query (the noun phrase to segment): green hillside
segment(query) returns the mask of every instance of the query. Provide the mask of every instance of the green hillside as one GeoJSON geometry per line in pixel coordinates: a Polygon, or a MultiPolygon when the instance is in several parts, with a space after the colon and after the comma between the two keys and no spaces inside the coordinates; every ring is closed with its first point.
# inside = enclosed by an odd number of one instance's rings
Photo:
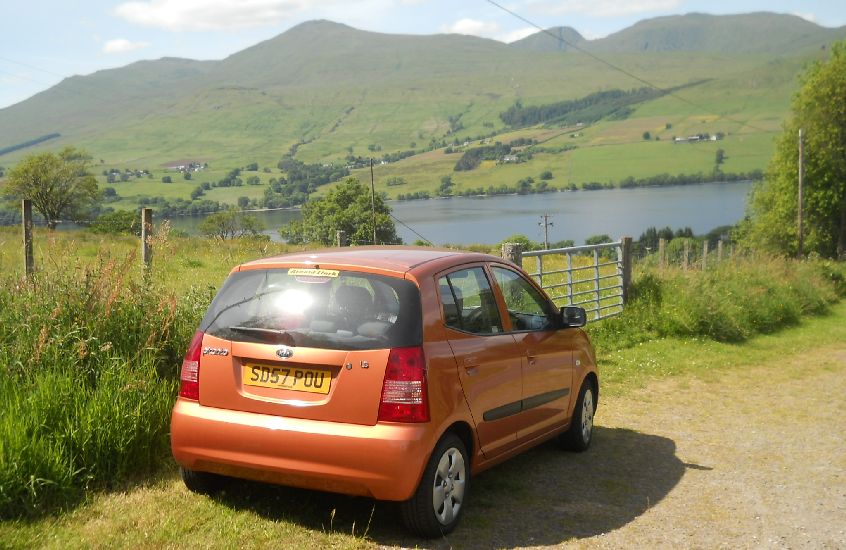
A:
{"type": "MultiPolygon", "coordinates": [[[[232,169],[256,162],[262,169],[257,186],[208,190],[203,199],[234,203],[240,195],[258,202],[272,179],[284,176],[275,166],[291,150],[302,163],[345,165],[350,157],[375,158],[406,152],[414,156],[377,167],[377,185],[393,197],[437,188],[443,175],[452,175],[457,190],[513,184],[551,170],[555,187],[588,182],[617,182],[629,176],[641,178],[663,173],[710,173],[717,148],[726,150],[726,173],[764,169],[803,65],[826,54],[825,44],[846,35],[846,29],[825,29],[796,17],[771,14],[716,16],[692,15],[651,19],[603,39],[580,42],[580,46],[664,89],[680,87],[674,96],[653,97],[621,108],[585,112],[585,125],[563,128],[551,122],[528,128],[507,126],[500,115],[515,105],[540,106],[581,99],[600,92],[629,91],[644,85],[580,52],[560,47],[560,41],[539,34],[510,45],[475,37],[455,35],[411,36],[366,32],[324,20],[305,23],[217,62],[167,58],[73,77],[17,105],[0,110],[0,150],[52,134],[60,136],[0,156],[0,166],[9,167],[33,151],[72,144],[87,149],[103,168],[149,169],[152,178],[113,183],[121,199],[113,206],[132,209],[142,197],[186,198],[201,181],[215,182],[232,169]],[[510,165],[485,160],[478,169],[459,173],[452,170],[460,155],[444,153],[444,146],[471,147],[483,138],[504,143],[520,138],[542,142],[523,152],[525,162],[510,165]],[[210,165],[190,181],[161,184],[166,165],[190,160],[210,165]],[[671,149],[673,136],[724,134],[725,140],[671,149]],[[406,184],[387,186],[388,177],[403,178],[406,184]]],[[[582,39],[570,28],[555,30],[568,41],[582,39]]]]}
{"type": "Polygon", "coordinates": [[[762,53],[782,55],[793,53],[811,47],[817,47],[844,36],[844,28],[826,29],[794,15],[760,12],[746,14],[723,16],[695,13],[679,16],[661,17],[643,21],[610,36],[589,43],[589,49],[594,52],[648,52],[681,51],[725,53],[762,53]]]}

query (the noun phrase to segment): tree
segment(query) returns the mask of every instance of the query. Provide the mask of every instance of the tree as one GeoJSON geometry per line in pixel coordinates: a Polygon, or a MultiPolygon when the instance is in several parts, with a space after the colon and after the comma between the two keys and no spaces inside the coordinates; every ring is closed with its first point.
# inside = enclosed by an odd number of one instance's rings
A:
{"type": "Polygon", "coordinates": [[[172,179],[171,176],[163,176],[161,180],[163,184],[164,183],[172,183],[172,179]]]}
{"type": "Polygon", "coordinates": [[[441,177],[441,183],[438,188],[436,192],[438,196],[442,196],[444,197],[452,195],[452,188],[454,185],[451,176],[447,175],[441,177]]]}
{"type": "MultiPolygon", "coordinates": [[[[302,220],[291,222],[279,230],[280,235],[290,243],[299,244],[308,242],[329,245],[334,244],[337,230],[344,230],[350,242],[356,244],[371,244],[373,239],[373,229],[370,190],[354,178],[349,178],[328,193],[325,197],[310,200],[302,207],[302,220]]],[[[401,240],[396,234],[396,228],[390,214],[391,210],[381,195],[375,195],[376,223],[376,239],[378,244],[401,244],[401,240]]]]}
{"type": "Polygon", "coordinates": [[[723,164],[723,163],[725,159],[725,151],[721,148],[716,151],[715,158],[715,164],[718,165],[723,164]]]}
{"type": "Polygon", "coordinates": [[[236,210],[229,210],[227,211],[214,213],[209,215],[199,224],[198,228],[205,236],[224,240],[244,236],[255,236],[261,233],[264,228],[260,221],[254,216],[250,215],[240,215],[236,210]]]}
{"type": "Polygon", "coordinates": [[[680,228],[675,231],[673,238],[692,238],[695,236],[691,227],[686,227],[684,228],[680,228]]]}
{"type": "Polygon", "coordinates": [[[111,187],[105,187],[102,192],[102,197],[104,201],[109,202],[120,199],[117,193],[115,188],[111,187]]]}
{"type": "Polygon", "coordinates": [[[828,60],[815,62],[803,76],[802,86],[793,99],[791,118],[785,125],[764,180],[754,188],[747,209],[749,218],[740,226],[740,237],[745,245],[781,254],[793,255],[798,252],[798,133],[802,128],[804,136],[805,166],[804,186],[805,206],[804,211],[805,253],[813,252],[826,257],[846,257],[846,107],[846,41],[833,45],[828,60]]]}
{"type": "Polygon", "coordinates": [[[537,242],[530,240],[525,234],[513,234],[500,241],[499,248],[505,243],[512,243],[521,245],[522,250],[525,251],[539,250],[543,248],[542,243],[537,242]]]}
{"type": "Polygon", "coordinates": [[[610,236],[606,234],[602,234],[598,235],[594,235],[589,237],[585,240],[585,245],[595,245],[609,243],[614,242],[610,236]]]}
{"type": "Polygon", "coordinates": [[[141,222],[139,213],[135,211],[118,210],[113,212],[107,213],[100,216],[90,225],[90,229],[95,233],[114,234],[130,234],[140,236],[141,232],[141,222]]]}
{"type": "Polygon", "coordinates": [[[43,216],[50,230],[55,230],[57,223],[64,217],[79,219],[85,212],[87,208],[94,205],[100,197],[95,177],[88,169],[91,159],[86,153],[73,147],[67,147],[57,154],[51,152],[39,153],[28,156],[10,171],[5,186],[5,194],[14,199],[30,199],[34,208],[43,216]]]}
{"type": "Polygon", "coordinates": [[[246,196],[241,196],[237,198],[237,203],[240,208],[246,208],[249,204],[249,198],[246,196]]]}
{"type": "Polygon", "coordinates": [[[651,134],[649,131],[645,131],[642,135],[643,140],[651,140],[651,134]]]}

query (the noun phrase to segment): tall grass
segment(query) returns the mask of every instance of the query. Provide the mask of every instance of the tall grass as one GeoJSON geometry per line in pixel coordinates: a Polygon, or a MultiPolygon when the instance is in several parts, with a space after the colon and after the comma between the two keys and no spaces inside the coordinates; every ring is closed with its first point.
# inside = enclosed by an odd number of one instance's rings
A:
{"type": "Polygon", "coordinates": [[[591,336],[598,348],[605,351],[625,348],[652,339],[667,337],[700,337],[722,342],[742,342],[757,334],[770,333],[782,328],[797,324],[803,315],[825,314],[829,305],[846,295],[846,266],[834,262],[812,261],[800,262],[778,258],[739,259],[721,263],[706,271],[673,269],[643,271],[635,278],[630,301],[622,315],[588,326],[591,336]]]}
{"type": "MultiPolygon", "coordinates": [[[[63,507],[83,497],[88,489],[112,487],[157,469],[168,454],[168,419],[176,389],[177,368],[185,344],[198,321],[197,309],[181,306],[173,294],[141,283],[134,253],[122,259],[99,258],[93,265],[62,264],[64,269],[43,270],[29,283],[9,276],[0,280],[0,517],[21,517],[63,507]]],[[[191,303],[208,299],[201,296],[191,303]]]]}

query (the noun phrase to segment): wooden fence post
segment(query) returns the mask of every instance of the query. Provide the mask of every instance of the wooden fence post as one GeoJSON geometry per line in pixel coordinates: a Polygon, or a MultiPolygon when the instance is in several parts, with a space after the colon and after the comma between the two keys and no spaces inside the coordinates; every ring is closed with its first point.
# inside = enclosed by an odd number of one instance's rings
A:
{"type": "Polygon", "coordinates": [[[518,266],[522,266],[522,245],[518,243],[502,243],[502,257],[510,261],[518,266]]]}
{"type": "Polygon", "coordinates": [[[621,270],[622,300],[624,304],[628,302],[629,294],[631,283],[632,257],[632,237],[625,236],[621,238],[620,256],[621,270]]]}
{"type": "Polygon", "coordinates": [[[717,260],[718,262],[722,262],[723,254],[723,241],[724,240],[720,239],[717,244],[717,260]]]}
{"type": "Polygon", "coordinates": [[[659,268],[662,269],[665,267],[666,263],[665,261],[666,239],[660,237],[658,245],[658,256],[659,268]]]}
{"type": "Polygon", "coordinates": [[[22,199],[22,225],[24,253],[24,270],[27,280],[34,274],[33,234],[32,201],[29,199],[22,199]]]}
{"type": "Polygon", "coordinates": [[[689,258],[690,248],[690,243],[688,239],[684,239],[683,262],[683,269],[686,270],[688,269],[689,258]]]}
{"type": "Polygon", "coordinates": [[[141,228],[142,256],[143,266],[146,271],[150,269],[152,264],[152,246],[149,238],[152,236],[152,209],[148,208],[142,208],[141,215],[141,228]]]}
{"type": "Polygon", "coordinates": [[[348,245],[346,231],[342,230],[336,230],[336,234],[335,243],[337,247],[347,247],[348,245]]]}
{"type": "Polygon", "coordinates": [[[707,268],[707,258],[709,251],[709,243],[706,239],[703,244],[702,270],[705,271],[707,268]]]}

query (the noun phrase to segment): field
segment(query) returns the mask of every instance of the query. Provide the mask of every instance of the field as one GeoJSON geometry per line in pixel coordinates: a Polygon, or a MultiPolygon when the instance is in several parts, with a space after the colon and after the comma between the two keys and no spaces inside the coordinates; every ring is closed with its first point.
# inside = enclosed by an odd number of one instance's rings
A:
{"type": "MultiPolygon", "coordinates": [[[[283,245],[245,240],[225,242],[157,236],[153,270],[145,279],[136,257],[137,239],[38,232],[36,262],[41,268],[33,284],[21,283],[18,233],[3,229],[0,233],[0,268],[5,273],[0,290],[0,336],[3,368],[0,463],[0,539],[12,547],[148,546],[247,547],[276,543],[288,547],[365,547],[426,544],[398,530],[392,507],[371,501],[253,484],[237,484],[215,499],[188,494],[178,481],[167,451],[167,415],[175,390],[176,369],[183,350],[211,295],[234,263],[286,250],[283,245]]],[[[761,534],[749,518],[736,528],[719,512],[722,497],[741,509],[759,513],[753,504],[723,492],[742,472],[744,485],[775,507],[778,503],[739,454],[718,444],[707,395],[719,395],[734,431],[751,422],[762,435],[769,429],[807,434],[817,404],[828,418],[838,414],[819,391],[812,400],[795,398],[806,385],[842,383],[842,350],[831,343],[844,340],[846,309],[837,300],[846,293],[843,264],[757,258],[753,261],[736,260],[708,272],[638,268],[632,303],[622,316],[588,326],[599,353],[603,390],[595,450],[583,456],[566,456],[549,444],[477,478],[465,523],[444,545],[471,547],[541,545],[590,540],[617,547],[636,540],[723,541],[745,545],[761,534]],[[774,422],[790,406],[799,406],[802,415],[789,423],[774,422]],[[691,506],[703,524],[684,521],[691,506]],[[553,525],[533,519],[542,508],[553,525]],[[668,535],[659,527],[669,520],[676,526],[668,535]],[[611,539],[590,539],[618,529],[611,539]]],[[[815,484],[832,483],[825,469],[802,475],[790,456],[839,460],[830,443],[835,432],[808,441],[804,454],[786,454],[781,464],[797,475],[782,477],[791,494],[804,503],[815,484]]],[[[759,435],[743,444],[743,453],[767,453],[778,438],[759,435]]],[[[796,542],[778,514],[766,515],[770,524],[763,533],[796,542]]],[[[809,530],[833,512],[830,506],[803,511],[802,520],[809,530]]],[[[836,542],[837,532],[818,528],[809,540],[836,542]]]]}

